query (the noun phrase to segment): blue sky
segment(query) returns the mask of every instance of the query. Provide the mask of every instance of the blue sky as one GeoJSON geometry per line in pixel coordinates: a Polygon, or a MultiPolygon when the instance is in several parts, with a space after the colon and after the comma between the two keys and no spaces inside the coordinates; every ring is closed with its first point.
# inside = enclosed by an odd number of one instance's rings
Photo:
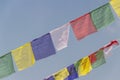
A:
{"type": "MultiPolygon", "coordinates": [[[[0,57],[13,49],[14,49],[30,41],[47,33],[52,30],[61,26],[68,22],[93,10],[103,5],[104,4],[109,2],[109,0],[0,0],[0,57]]],[[[42,80],[46,77],[52,74],[61,69],[70,65],[83,57],[88,55],[97,50],[101,47],[106,44],[110,41],[116,39],[120,39],[120,17],[119,19],[115,13],[114,12],[115,19],[114,23],[113,23],[109,25],[105,28],[100,30],[100,31],[93,34],[79,41],[76,40],[73,33],[71,29],[70,30],[70,35],[69,40],[68,47],[60,51],[55,55],[49,57],[38,61],[31,67],[19,72],[17,72],[5,78],[1,79],[0,80],[42,80]]],[[[117,48],[112,50],[112,55],[107,58],[106,61],[107,63],[91,71],[87,76],[81,77],[75,80],[117,80],[120,78],[119,73],[120,75],[120,66],[119,62],[120,60],[119,55],[120,49],[119,47],[117,48]]]]}

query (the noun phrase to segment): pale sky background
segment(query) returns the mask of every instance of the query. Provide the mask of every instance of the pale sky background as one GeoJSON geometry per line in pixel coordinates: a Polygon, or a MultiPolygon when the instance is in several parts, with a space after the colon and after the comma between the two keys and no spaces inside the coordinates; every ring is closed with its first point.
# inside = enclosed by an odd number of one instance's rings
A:
{"type": "MultiPolygon", "coordinates": [[[[52,30],[61,26],[68,22],[93,10],[103,5],[104,4],[109,2],[109,0],[0,0],[0,57],[13,49],[14,49],[30,41],[47,33],[52,30]]],[[[83,57],[84,57],[94,52],[104,45],[106,44],[110,41],[116,39],[120,39],[120,17],[119,19],[115,13],[115,22],[110,25],[109,25],[105,28],[104,28],[93,34],[88,36],[85,38],[79,41],[76,40],[74,35],[72,31],[72,29],[70,29],[70,35],[69,40],[68,47],[60,51],[56,54],[38,61],[32,66],[31,67],[19,72],[16,72],[13,74],[0,80],[42,80],[46,77],[72,64],[83,57]]],[[[112,50],[112,55],[107,58],[106,61],[107,63],[91,71],[87,76],[81,77],[75,80],[119,80],[120,78],[120,47],[117,48],[112,50]]]]}

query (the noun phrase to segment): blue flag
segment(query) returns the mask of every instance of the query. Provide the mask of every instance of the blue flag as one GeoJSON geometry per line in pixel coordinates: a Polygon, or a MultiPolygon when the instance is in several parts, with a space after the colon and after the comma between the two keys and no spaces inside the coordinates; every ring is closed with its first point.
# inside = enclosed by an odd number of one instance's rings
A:
{"type": "Polygon", "coordinates": [[[67,67],[67,68],[69,72],[69,76],[64,80],[73,80],[79,77],[78,76],[78,75],[76,70],[74,64],[71,65],[67,67]]]}
{"type": "Polygon", "coordinates": [[[48,33],[44,35],[43,36],[33,40],[31,43],[34,55],[36,60],[37,60],[47,57],[56,53],[53,43],[51,38],[50,33],[48,33]]]}

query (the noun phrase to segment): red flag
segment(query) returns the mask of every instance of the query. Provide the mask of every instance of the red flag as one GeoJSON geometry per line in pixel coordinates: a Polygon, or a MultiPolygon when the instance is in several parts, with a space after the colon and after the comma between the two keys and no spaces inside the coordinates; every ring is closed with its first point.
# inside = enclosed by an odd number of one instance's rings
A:
{"type": "Polygon", "coordinates": [[[91,54],[90,53],[89,58],[92,65],[97,59],[96,56],[96,52],[95,52],[91,54]]]}
{"type": "Polygon", "coordinates": [[[91,17],[89,13],[86,14],[76,19],[71,21],[70,23],[72,27],[74,33],[77,39],[79,40],[87,36],[88,35],[97,31],[91,19],[91,17]]]}

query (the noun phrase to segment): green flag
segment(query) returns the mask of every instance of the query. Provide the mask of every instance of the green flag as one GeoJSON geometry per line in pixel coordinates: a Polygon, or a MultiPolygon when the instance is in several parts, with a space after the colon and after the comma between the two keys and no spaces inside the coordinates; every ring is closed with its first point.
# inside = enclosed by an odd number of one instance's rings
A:
{"type": "Polygon", "coordinates": [[[93,69],[98,67],[106,62],[105,59],[103,50],[101,50],[97,51],[94,55],[96,56],[96,62],[95,60],[92,64],[92,67],[93,69]]]}
{"type": "Polygon", "coordinates": [[[114,21],[114,17],[110,7],[110,4],[108,3],[96,9],[91,12],[91,15],[93,22],[97,29],[99,29],[108,25],[112,22],[114,21]]]}
{"type": "Polygon", "coordinates": [[[6,77],[7,76],[15,72],[13,64],[13,62],[12,58],[11,53],[9,53],[0,57],[0,78],[6,77]]]}

